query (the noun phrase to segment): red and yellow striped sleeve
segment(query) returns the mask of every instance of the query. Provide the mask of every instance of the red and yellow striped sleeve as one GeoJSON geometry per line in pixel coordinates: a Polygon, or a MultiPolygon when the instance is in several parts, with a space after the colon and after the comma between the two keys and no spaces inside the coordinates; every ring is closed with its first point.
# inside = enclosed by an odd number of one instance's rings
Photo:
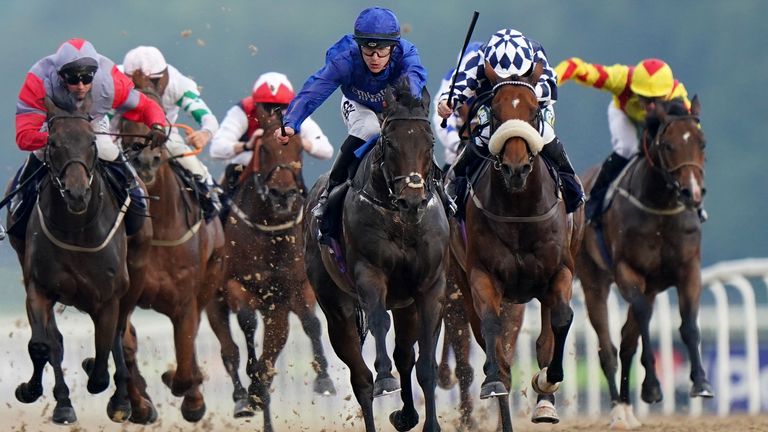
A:
{"type": "Polygon", "coordinates": [[[629,66],[618,64],[611,66],[606,66],[599,64],[590,64],[577,57],[572,57],[561,62],[556,66],[555,70],[558,76],[558,84],[562,83],[568,80],[573,80],[580,84],[607,91],[617,96],[624,92],[629,84],[630,70],[629,66]]]}

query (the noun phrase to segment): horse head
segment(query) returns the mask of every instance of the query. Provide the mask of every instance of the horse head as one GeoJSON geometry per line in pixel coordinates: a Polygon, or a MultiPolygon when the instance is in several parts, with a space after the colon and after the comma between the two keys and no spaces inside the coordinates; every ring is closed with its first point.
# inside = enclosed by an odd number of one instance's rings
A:
{"type": "Polygon", "coordinates": [[[412,95],[408,80],[404,78],[395,86],[388,88],[385,96],[381,134],[381,138],[376,147],[374,159],[380,162],[380,170],[390,201],[399,209],[401,221],[412,224],[419,223],[432,196],[433,156],[434,138],[430,127],[429,112],[430,96],[424,88],[420,98],[412,95]]]}
{"type": "MultiPolygon", "coordinates": [[[[146,137],[150,130],[144,123],[130,121],[121,117],[118,129],[122,135],[121,139],[123,150],[128,150],[130,155],[130,161],[139,176],[148,187],[152,186],[155,181],[158,169],[162,163],[163,159],[162,155],[163,147],[152,148],[146,145],[146,137]]],[[[154,79],[143,74],[141,70],[137,70],[131,75],[135,88],[162,106],[161,97],[168,83],[167,73],[163,78],[154,79]]]]}
{"type": "Polygon", "coordinates": [[[92,195],[91,187],[98,158],[95,136],[91,123],[90,111],[91,101],[90,93],[81,104],[66,109],[56,106],[50,98],[45,98],[45,104],[47,111],[48,142],[45,148],[44,160],[48,166],[53,183],[58,189],[65,201],[68,211],[73,214],[82,214],[86,211],[92,195]]]}
{"type": "Polygon", "coordinates": [[[484,68],[486,76],[494,86],[491,106],[493,114],[492,121],[492,134],[489,145],[489,151],[495,159],[493,167],[501,172],[506,187],[515,192],[524,189],[528,175],[532,172],[534,159],[541,150],[544,143],[538,131],[541,115],[535,90],[535,86],[544,69],[541,62],[536,64],[531,74],[526,77],[514,76],[503,78],[499,77],[487,61],[484,68]]]}
{"type": "Polygon", "coordinates": [[[302,152],[303,148],[301,135],[297,134],[291,137],[286,145],[280,144],[274,136],[274,132],[281,127],[283,105],[255,103],[256,116],[264,133],[260,141],[256,144],[251,163],[253,179],[258,193],[261,200],[269,203],[276,215],[286,215],[295,213],[301,207],[304,194],[304,186],[301,172],[302,166],[302,152]]]}
{"type": "Polygon", "coordinates": [[[699,118],[701,107],[697,96],[693,97],[690,112],[681,101],[675,100],[656,105],[656,110],[646,118],[646,131],[642,143],[643,151],[649,164],[661,174],[669,188],[675,191],[679,200],[688,208],[697,208],[701,206],[706,190],[704,186],[705,138],[699,126],[699,118]],[[649,137],[654,137],[652,142],[648,142],[649,137]]]}

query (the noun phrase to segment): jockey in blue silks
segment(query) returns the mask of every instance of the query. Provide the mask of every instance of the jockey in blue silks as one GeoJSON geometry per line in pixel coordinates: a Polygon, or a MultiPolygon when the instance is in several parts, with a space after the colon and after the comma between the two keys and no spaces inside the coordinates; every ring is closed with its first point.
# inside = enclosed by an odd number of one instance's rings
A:
{"type": "Polygon", "coordinates": [[[330,172],[326,190],[322,194],[318,205],[312,212],[319,218],[321,234],[327,234],[330,221],[324,220],[323,215],[329,206],[336,206],[345,195],[347,188],[336,188],[353,176],[359,163],[354,152],[364,144],[380,134],[380,124],[377,114],[383,111],[384,92],[387,86],[393,85],[403,76],[408,78],[412,95],[420,98],[427,79],[427,72],[421,63],[416,46],[400,37],[400,25],[394,13],[386,8],[373,7],[361,11],[354,24],[354,34],[346,34],[327,51],[325,65],[305,81],[301,90],[289,105],[284,118],[285,137],[279,129],[274,133],[279,141],[287,142],[289,137],[299,132],[303,121],[316,109],[340,86],[342,94],[341,113],[349,134],[342,145],[330,172]]]}

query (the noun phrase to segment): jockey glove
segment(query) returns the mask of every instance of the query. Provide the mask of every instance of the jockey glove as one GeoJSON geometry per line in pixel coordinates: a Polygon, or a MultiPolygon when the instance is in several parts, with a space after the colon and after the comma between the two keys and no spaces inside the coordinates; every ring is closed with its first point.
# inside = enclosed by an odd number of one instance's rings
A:
{"type": "Polygon", "coordinates": [[[158,147],[166,142],[168,138],[164,126],[158,123],[154,123],[151,127],[150,131],[147,136],[150,147],[154,149],[158,147]]]}

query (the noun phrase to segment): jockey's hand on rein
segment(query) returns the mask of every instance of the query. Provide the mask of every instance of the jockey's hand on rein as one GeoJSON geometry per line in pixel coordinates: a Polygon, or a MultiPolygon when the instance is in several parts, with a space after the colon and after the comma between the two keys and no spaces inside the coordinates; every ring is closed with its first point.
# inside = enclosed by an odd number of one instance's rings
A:
{"type": "Polygon", "coordinates": [[[168,137],[165,131],[165,127],[158,123],[154,123],[151,127],[150,131],[147,136],[147,140],[151,148],[156,148],[163,144],[167,141],[168,137]]]}

